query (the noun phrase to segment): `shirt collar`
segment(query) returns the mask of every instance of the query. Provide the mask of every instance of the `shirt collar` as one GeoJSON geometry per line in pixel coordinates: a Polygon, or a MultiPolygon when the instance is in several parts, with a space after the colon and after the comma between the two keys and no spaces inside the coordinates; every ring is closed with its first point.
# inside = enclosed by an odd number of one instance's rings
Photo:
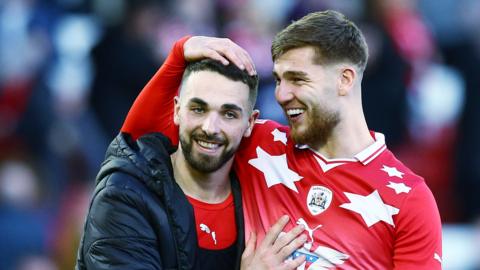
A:
{"type": "Polygon", "coordinates": [[[369,164],[373,160],[378,156],[385,150],[386,150],[385,137],[383,134],[375,132],[371,132],[373,138],[374,138],[375,142],[367,147],[363,150],[355,155],[353,159],[329,159],[323,156],[322,154],[306,145],[299,145],[301,144],[294,145],[299,149],[309,149],[318,155],[320,155],[324,160],[328,162],[333,161],[358,161],[365,165],[369,164]]]}

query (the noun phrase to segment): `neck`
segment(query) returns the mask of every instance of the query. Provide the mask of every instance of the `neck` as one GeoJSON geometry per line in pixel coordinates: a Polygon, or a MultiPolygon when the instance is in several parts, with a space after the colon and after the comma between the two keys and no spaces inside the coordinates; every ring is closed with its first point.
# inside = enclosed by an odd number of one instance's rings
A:
{"type": "Polygon", "coordinates": [[[233,161],[233,157],[219,169],[210,173],[201,172],[191,167],[186,160],[181,150],[180,149],[171,155],[171,159],[173,164],[174,178],[185,194],[198,200],[208,203],[218,203],[224,201],[229,195],[231,190],[229,174],[233,161]]]}
{"type": "Polygon", "coordinates": [[[357,107],[357,110],[349,110],[343,115],[341,121],[334,129],[330,137],[325,144],[317,147],[311,147],[323,155],[328,158],[354,158],[354,156],[375,142],[371,135],[364,117],[362,109],[357,107]]]}

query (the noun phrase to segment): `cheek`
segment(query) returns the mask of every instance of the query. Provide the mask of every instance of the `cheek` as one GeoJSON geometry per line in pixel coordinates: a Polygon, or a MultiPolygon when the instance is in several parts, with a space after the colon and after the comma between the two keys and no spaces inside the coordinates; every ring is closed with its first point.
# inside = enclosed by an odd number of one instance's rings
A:
{"type": "Polygon", "coordinates": [[[278,100],[279,94],[279,87],[280,86],[276,85],[274,91],[274,95],[276,100],[278,100]]]}
{"type": "Polygon", "coordinates": [[[186,118],[179,118],[180,123],[179,124],[179,133],[182,134],[187,135],[191,133],[197,128],[198,128],[198,125],[194,123],[194,121],[189,120],[186,118]]]}
{"type": "Polygon", "coordinates": [[[242,126],[232,127],[234,126],[228,127],[230,128],[224,130],[225,133],[229,140],[231,144],[239,144],[243,137],[248,127],[249,126],[243,125],[242,126]]]}

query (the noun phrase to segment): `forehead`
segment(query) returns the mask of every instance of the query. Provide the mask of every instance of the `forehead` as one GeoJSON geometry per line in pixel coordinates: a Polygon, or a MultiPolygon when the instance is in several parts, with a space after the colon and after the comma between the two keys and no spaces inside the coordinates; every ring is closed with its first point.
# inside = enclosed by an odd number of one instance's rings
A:
{"type": "Polygon", "coordinates": [[[285,72],[290,71],[299,71],[306,72],[313,68],[319,68],[322,66],[320,65],[312,63],[315,56],[315,49],[309,45],[305,47],[295,48],[289,50],[276,59],[274,65],[273,72],[279,76],[282,76],[285,72]]]}
{"type": "Polygon", "coordinates": [[[199,71],[191,74],[183,83],[180,97],[182,101],[187,101],[193,98],[200,98],[211,106],[221,106],[225,104],[234,104],[244,109],[248,105],[249,91],[249,87],[244,83],[240,81],[234,81],[216,72],[210,71],[199,71]]]}

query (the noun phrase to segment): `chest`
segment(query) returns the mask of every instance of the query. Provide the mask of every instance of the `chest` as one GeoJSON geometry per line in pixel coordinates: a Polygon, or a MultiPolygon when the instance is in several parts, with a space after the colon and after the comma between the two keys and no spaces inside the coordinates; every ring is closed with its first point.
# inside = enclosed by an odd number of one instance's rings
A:
{"type": "Polygon", "coordinates": [[[299,223],[304,225],[308,240],[304,247],[296,252],[294,256],[304,255],[311,260],[307,265],[342,265],[346,261],[348,265],[363,269],[387,269],[391,267],[392,254],[396,231],[395,223],[403,201],[396,194],[397,190],[389,186],[391,182],[396,180],[383,171],[383,162],[377,162],[364,166],[361,162],[341,161],[327,162],[310,153],[293,154],[288,152],[275,154],[257,148],[256,154],[245,160],[249,165],[237,170],[242,187],[246,220],[246,234],[250,231],[266,231],[281,215],[288,214],[291,218],[291,222],[283,231],[287,231],[299,223]]]}

